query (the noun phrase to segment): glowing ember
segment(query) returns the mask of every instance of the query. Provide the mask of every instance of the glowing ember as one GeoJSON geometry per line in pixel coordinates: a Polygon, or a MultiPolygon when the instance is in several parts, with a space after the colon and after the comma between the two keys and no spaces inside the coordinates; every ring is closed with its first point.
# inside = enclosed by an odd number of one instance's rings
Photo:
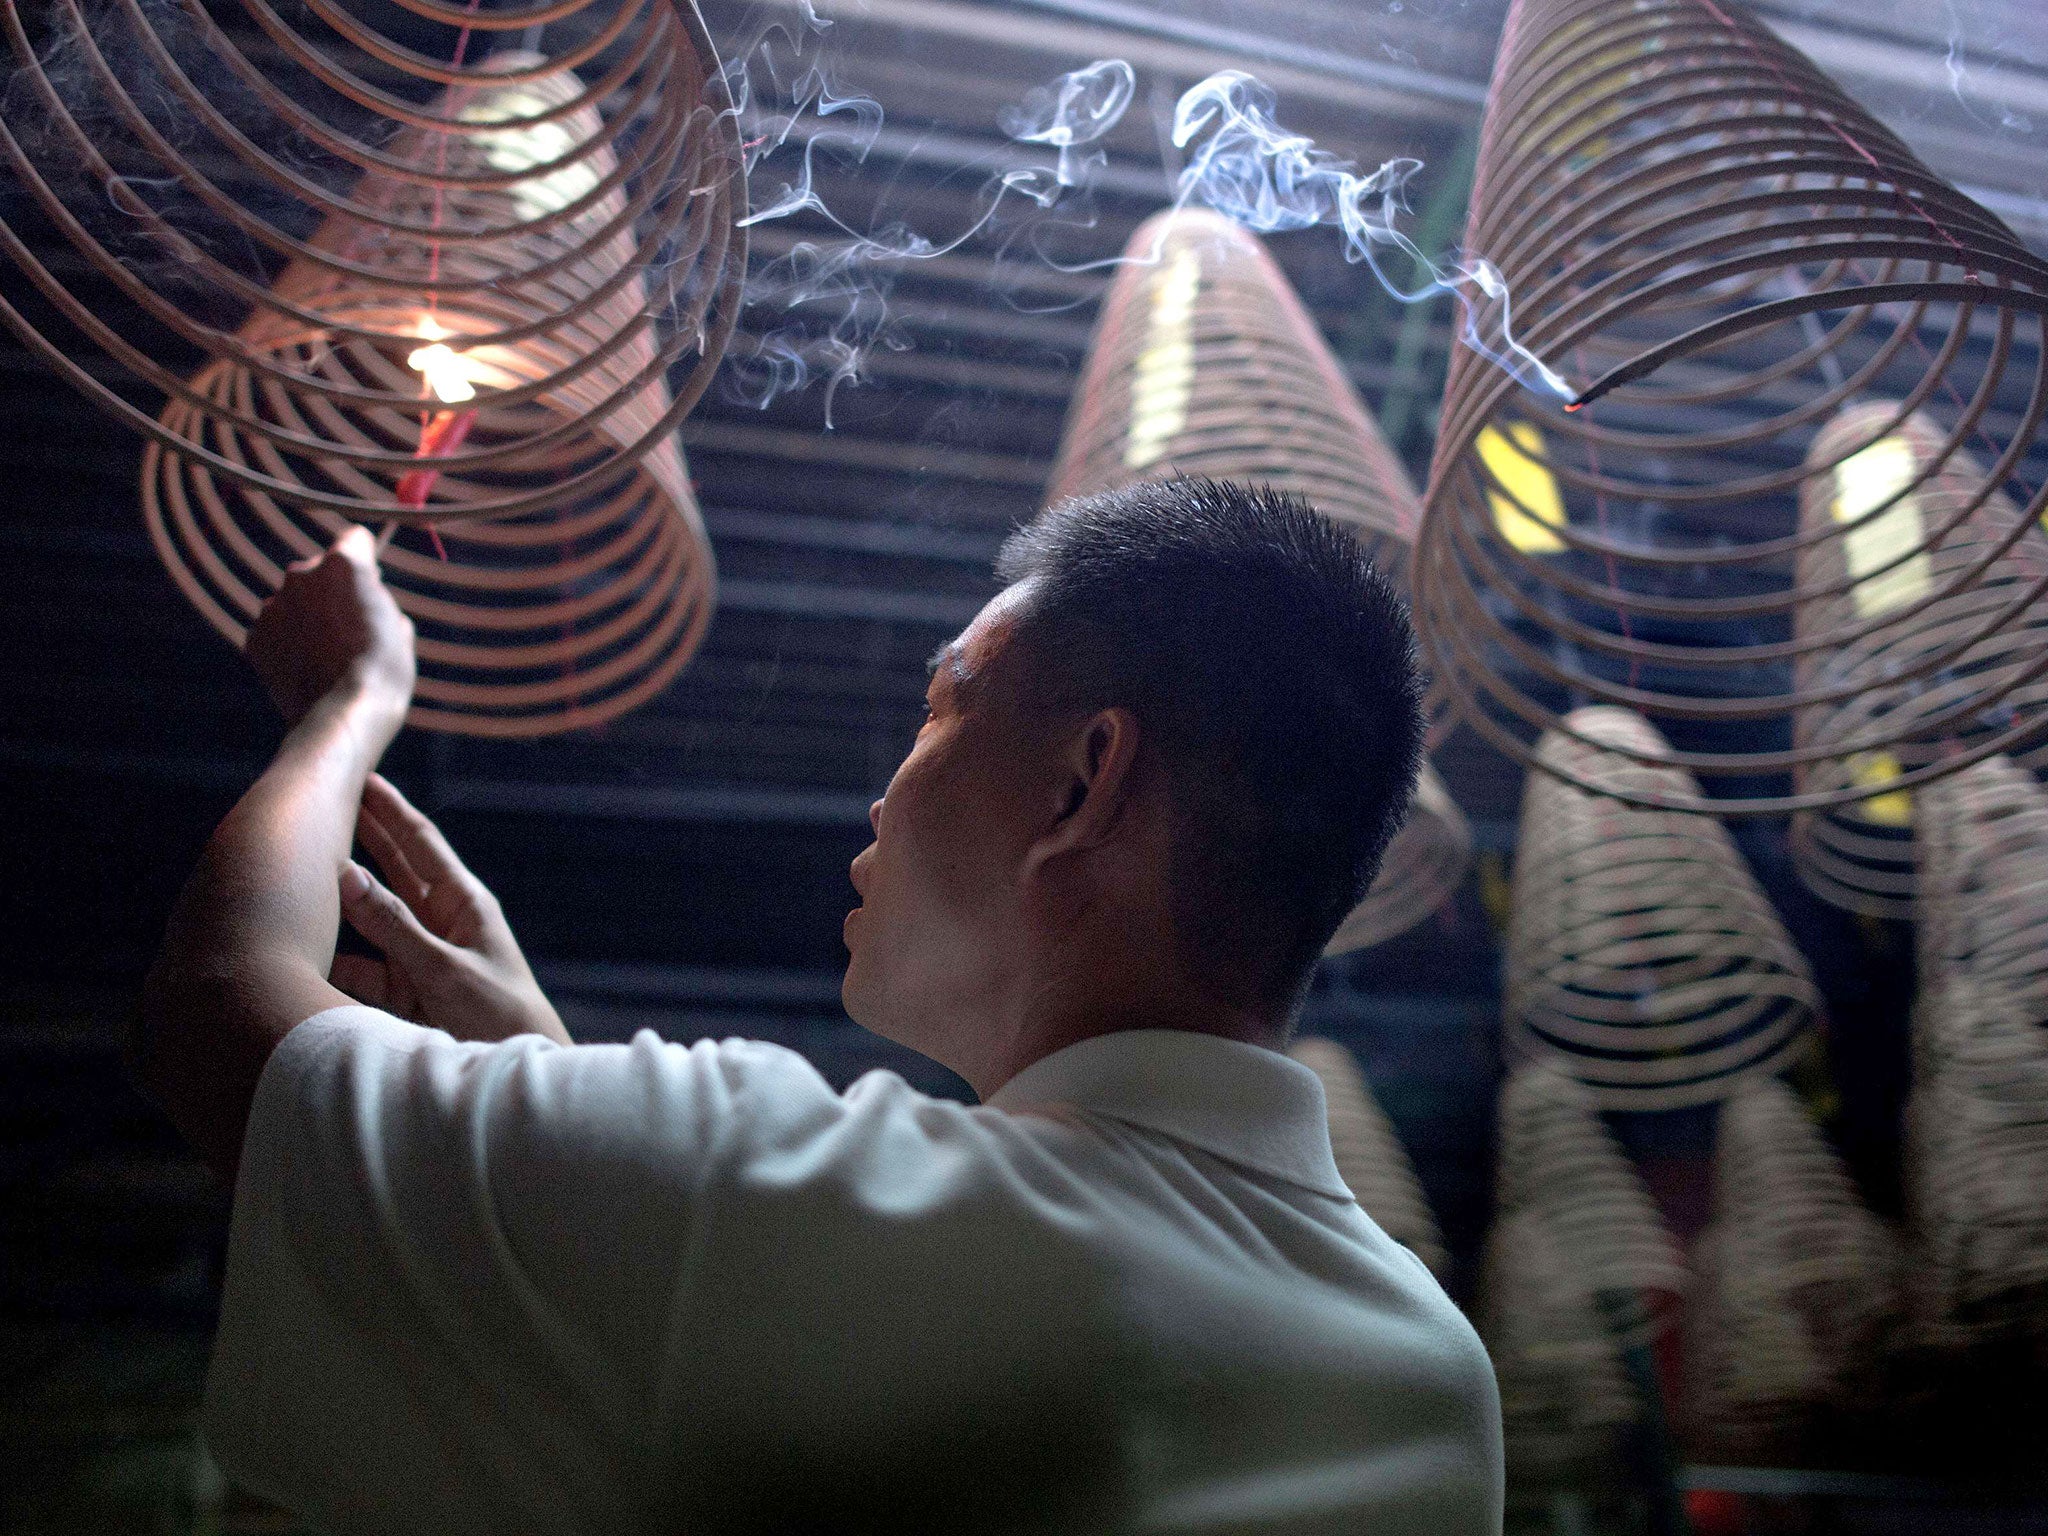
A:
{"type": "Polygon", "coordinates": [[[430,390],[443,404],[460,404],[474,399],[476,392],[470,379],[467,360],[438,338],[445,333],[430,319],[422,323],[422,334],[430,343],[412,351],[407,358],[408,366],[422,374],[430,390]]]}

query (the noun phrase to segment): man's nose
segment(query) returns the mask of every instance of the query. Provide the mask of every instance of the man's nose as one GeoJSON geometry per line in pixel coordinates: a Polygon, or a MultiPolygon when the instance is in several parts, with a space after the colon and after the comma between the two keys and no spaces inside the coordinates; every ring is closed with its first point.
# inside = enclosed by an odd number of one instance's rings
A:
{"type": "Polygon", "coordinates": [[[871,803],[869,810],[869,818],[872,829],[877,836],[879,835],[879,819],[883,804],[882,798],[878,798],[871,803]]]}

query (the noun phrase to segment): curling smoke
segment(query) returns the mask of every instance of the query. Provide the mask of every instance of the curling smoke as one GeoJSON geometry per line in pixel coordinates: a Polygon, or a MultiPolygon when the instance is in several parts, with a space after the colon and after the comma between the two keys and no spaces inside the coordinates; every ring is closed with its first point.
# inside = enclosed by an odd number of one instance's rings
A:
{"type": "Polygon", "coordinates": [[[1050,144],[1060,151],[1054,177],[1061,188],[1080,186],[1087,172],[1106,164],[1106,152],[1099,150],[1085,156],[1076,155],[1076,146],[1094,142],[1114,127],[1128,109],[1135,92],[1135,73],[1124,60],[1101,60],[1027,93],[1021,104],[1004,109],[998,120],[1002,131],[1017,142],[1050,144]]]}
{"type": "Polygon", "coordinates": [[[945,256],[983,231],[1013,193],[1048,208],[1102,157],[1073,155],[1073,147],[1105,133],[1130,99],[1128,83],[1118,101],[1113,84],[1069,84],[1092,71],[1131,72],[1120,60],[1094,65],[1045,86],[1051,105],[1040,104],[1035,90],[1021,109],[1039,142],[1059,147],[1058,166],[1015,166],[993,172],[981,186],[979,212],[963,227],[938,240],[891,219],[858,229],[828,204],[817,189],[820,155],[853,167],[865,163],[884,130],[884,110],[874,98],[836,92],[812,41],[832,24],[806,8],[802,31],[775,26],[726,67],[728,86],[740,124],[751,187],[774,186],[741,224],[755,226],[809,212],[832,232],[799,241],[749,274],[747,307],[800,320],[764,332],[738,335],[729,350],[728,394],[762,409],[785,393],[825,380],[825,426],[830,429],[833,400],[840,385],[857,382],[874,347],[903,351],[910,342],[891,321],[890,293],[902,263],[945,256]],[[776,186],[763,165],[786,150],[795,161],[776,186]]]}
{"type": "MultiPolygon", "coordinates": [[[[790,391],[823,381],[827,426],[838,386],[860,380],[871,352],[909,346],[892,304],[893,283],[907,262],[942,258],[976,237],[993,235],[998,267],[1020,274],[1035,262],[1076,270],[1044,253],[1041,236],[1091,224],[1091,183],[1108,163],[1101,141],[1123,120],[1136,95],[1136,73],[1125,59],[1099,59],[1032,89],[997,118],[1017,149],[953,171],[977,178],[977,196],[958,228],[920,231],[890,212],[891,178],[860,176],[858,192],[872,203],[859,217],[819,189],[865,165],[889,132],[878,100],[834,86],[823,46],[832,24],[805,1],[728,52],[725,72],[754,202],[743,223],[758,227],[790,220],[799,237],[776,239],[747,276],[747,324],[733,337],[721,385],[732,397],[762,407],[790,391]]],[[[1184,92],[1170,116],[1173,145],[1193,149],[1173,188],[1177,204],[1201,203],[1261,233],[1329,225],[1341,230],[1348,258],[1367,264],[1390,293],[1408,304],[1451,293],[1463,307],[1465,341],[1520,379],[1569,397],[1564,381],[1513,339],[1508,295],[1497,270],[1482,259],[1438,266],[1396,227],[1407,183],[1423,168],[1418,160],[1393,159],[1369,174],[1278,126],[1273,93],[1252,76],[1230,69],[1184,92]],[[1388,252],[1405,254],[1425,280],[1406,291],[1383,268],[1388,252]]],[[[156,130],[175,143],[189,142],[197,128],[154,54],[136,44],[132,15],[115,0],[88,0],[81,30],[60,6],[37,42],[46,78],[109,165],[106,179],[50,123],[23,70],[0,82],[0,115],[70,207],[121,260],[165,285],[186,284],[193,249],[263,282],[268,270],[239,228],[165,176],[107,99],[95,68],[110,69],[156,130]]],[[[234,79],[208,67],[205,43],[175,0],[136,0],[153,36],[186,74],[203,80],[217,110],[308,178],[343,193],[360,168],[322,155],[234,79]]],[[[207,292],[180,301],[238,314],[239,297],[207,292]]],[[[890,152],[916,153],[918,140],[900,130],[890,152]]]]}
{"type": "Polygon", "coordinates": [[[1392,158],[1368,174],[1278,125],[1272,90],[1241,70],[1224,70],[1209,77],[1183,93],[1174,112],[1172,136],[1176,148],[1201,140],[1178,178],[1176,206],[1198,202],[1261,234],[1331,225],[1342,231],[1347,261],[1364,263],[1389,295],[1408,305],[1448,293],[1461,306],[1465,344],[1521,381],[1570,401],[1575,390],[1512,335],[1511,295],[1498,269],[1485,259],[1468,259],[1445,268],[1426,256],[1394,221],[1407,210],[1404,190],[1424,164],[1412,158],[1392,158]],[[1407,255],[1425,281],[1407,290],[1386,271],[1381,258],[1390,251],[1407,255]]]}
{"type": "Polygon", "coordinates": [[[1944,63],[1948,78],[1950,94],[1968,117],[1979,126],[1989,129],[2002,128],[2015,132],[2032,132],[2032,121],[2005,104],[1997,104],[1999,122],[1993,125],[1964,94],[1970,80],[1964,36],[1965,27],[1957,9],[1956,0],[1944,0],[1948,23],[1948,34],[1944,63]]]}
{"type": "MultiPolygon", "coordinates": [[[[857,381],[874,346],[900,350],[910,343],[891,322],[890,291],[902,263],[946,255],[988,228],[1012,192],[1045,213],[1086,193],[1091,176],[1107,163],[1103,149],[1087,150],[1120,122],[1135,96],[1135,72],[1124,59],[1101,59],[1034,89],[998,117],[1012,141],[1056,149],[1057,163],[994,170],[981,188],[981,207],[965,227],[936,240],[895,221],[860,230],[828,206],[816,187],[820,153],[850,165],[863,163],[883,133],[883,108],[871,98],[836,93],[807,45],[824,23],[800,35],[778,30],[732,67],[731,87],[740,112],[759,207],[745,222],[756,225],[808,212],[829,226],[829,235],[800,241],[749,277],[749,306],[807,321],[736,339],[730,393],[758,407],[820,378],[827,381],[826,416],[839,384],[857,381]],[[778,186],[756,167],[785,148],[797,158],[778,186]],[[765,80],[777,102],[760,102],[755,88],[765,80]]],[[[1511,297],[1499,270],[1483,258],[1437,263],[1397,227],[1409,183],[1424,167],[1418,159],[1396,157],[1369,173],[1278,125],[1274,92],[1246,72],[1225,69],[1182,93],[1172,115],[1171,140],[1179,150],[1194,146],[1175,182],[1174,206],[1200,204],[1262,234],[1330,225],[1341,233],[1347,259],[1367,266],[1387,293],[1406,305],[1450,295],[1461,308],[1463,342],[1524,384],[1571,401],[1574,388],[1514,337],[1511,297]],[[1392,252],[1408,257],[1422,281],[1406,288],[1385,269],[1392,252]]],[[[1065,270],[1092,270],[1136,258],[1114,257],[1065,270]]]]}

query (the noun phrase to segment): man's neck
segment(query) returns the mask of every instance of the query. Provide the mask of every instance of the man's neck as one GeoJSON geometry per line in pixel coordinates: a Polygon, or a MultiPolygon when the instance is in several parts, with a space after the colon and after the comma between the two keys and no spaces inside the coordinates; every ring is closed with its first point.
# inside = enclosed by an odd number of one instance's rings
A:
{"type": "Polygon", "coordinates": [[[1017,1073],[1067,1047],[1104,1035],[1140,1030],[1171,1030],[1212,1035],[1278,1049],[1285,1037],[1285,1021],[1265,1011],[1232,1007],[1184,988],[1136,994],[1129,989],[1117,989],[1117,993],[1037,1011],[1020,1028],[1008,1034],[1009,1048],[993,1054],[987,1062],[962,1073],[984,1103],[1017,1073]]]}

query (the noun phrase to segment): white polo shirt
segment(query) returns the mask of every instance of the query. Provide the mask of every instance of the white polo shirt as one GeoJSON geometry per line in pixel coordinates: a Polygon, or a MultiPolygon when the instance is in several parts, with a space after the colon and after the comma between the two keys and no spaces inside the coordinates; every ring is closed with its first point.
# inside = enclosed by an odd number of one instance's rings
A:
{"type": "Polygon", "coordinates": [[[1333,1165],[1319,1080],[1276,1052],[1197,1034],[1150,1030],[1096,1037],[1042,1059],[977,1108],[929,1098],[881,1071],[836,1094],[800,1055],[749,1041],[559,1047],[534,1037],[476,1046],[354,1006],[325,1012],[292,1030],[262,1074],[242,1160],[205,1429],[227,1471],[326,1531],[512,1535],[762,1531],[1494,1533],[1501,1523],[1500,1410],[1480,1342],[1425,1269],[1353,1204],[1333,1165]]]}

